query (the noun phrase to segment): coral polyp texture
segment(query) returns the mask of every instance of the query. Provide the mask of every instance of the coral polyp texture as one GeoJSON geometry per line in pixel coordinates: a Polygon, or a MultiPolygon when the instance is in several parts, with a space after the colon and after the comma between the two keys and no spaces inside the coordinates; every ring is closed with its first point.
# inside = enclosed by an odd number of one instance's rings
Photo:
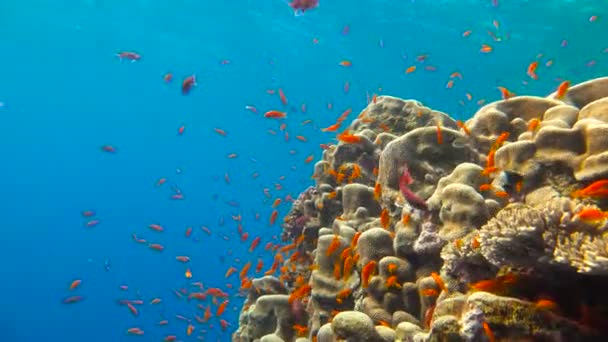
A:
{"type": "Polygon", "coordinates": [[[608,339],[608,195],[608,78],[599,78],[572,87],[564,94],[552,94],[547,97],[517,96],[486,105],[465,123],[413,101],[378,95],[349,127],[349,137],[326,149],[313,174],[315,185],[301,194],[284,220],[282,238],[285,244],[277,253],[280,271],[253,281],[232,341],[595,341],[608,339]]]}

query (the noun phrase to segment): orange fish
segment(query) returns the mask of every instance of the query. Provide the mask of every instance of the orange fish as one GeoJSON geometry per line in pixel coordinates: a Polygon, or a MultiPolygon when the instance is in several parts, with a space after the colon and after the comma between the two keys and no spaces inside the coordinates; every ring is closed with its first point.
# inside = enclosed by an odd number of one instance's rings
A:
{"type": "Polygon", "coordinates": [[[482,44],[482,48],[481,46],[480,51],[482,53],[488,53],[492,52],[493,48],[489,45],[485,44],[482,44]]]}
{"type": "Polygon", "coordinates": [[[338,304],[342,304],[344,299],[351,295],[352,291],[353,290],[346,288],[348,289],[341,290],[336,296],[336,301],[338,304]]]}
{"type": "Polygon", "coordinates": [[[344,61],[339,62],[339,66],[340,65],[344,67],[350,67],[352,66],[352,62],[347,60],[342,60],[344,61]]]}
{"type": "Polygon", "coordinates": [[[466,134],[470,136],[471,134],[470,130],[466,126],[461,120],[457,120],[456,123],[458,127],[462,129],[465,133],[466,134]]]}
{"type": "Polygon", "coordinates": [[[601,221],[607,219],[608,219],[608,212],[605,212],[600,210],[596,208],[586,208],[576,214],[575,216],[579,218],[581,220],[587,222],[592,222],[601,221]]]}
{"type": "Polygon", "coordinates": [[[238,271],[235,267],[231,267],[226,271],[225,276],[225,278],[231,277],[229,276],[237,272],[238,271]]]}
{"type": "Polygon", "coordinates": [[[540,299],[535,302],[535,306],[537,309],[544,310],[555,310],[559,307],[555,301],[548,299],[540,299]]]}
{"type": "Polygon", "coordinates": [[[608,179],[603,179],[594,182],[586,187],[582,189],[574,191],[571,195],[572,197],[577,198],[583,197],[602,198],[608,197],[608,179]]]}
{"type": "Polygon", "coordinates": [[[423,296],[432,297],[440,295],[438,294],[440,293],[436,290],[431,288],[427,289],[425,289],[421,291],[421,293],[423,296]]]}
{"type": "Polygon", "coordinates": [[[250,261],[246,264],[245,264],[241,270],[239,275],[241,279],[245,278],[251,266],[251,261],[250,261]]]}
{"type": "Polygon", "coordinates": [[[288,303],[291,304],[296,300],[297,300],[310,294],[311,290],[311,285],[307,284],[305,284],[295,289],[290,295],[288,299],[288,303]]]}
{"type": "Polygon", "coordinates": [[[373,260],[367,263],[362,269],[361,276],[362,286],[363,288],[367,288],[371,277],[376,271],[377,262],[373,260]]]}
{"type": "Polygon", "coordinates": [[[281,101],[283,105],[287,105],[288,103],[287,97],[285,95],[282,89],[283,88],[279,88],[279,96],[281,101]]]}
{"type": "Polygon", "coordinates": [[[258,262],[256,266],[256,273],[262,272],[260,271],[263,269],[264,265],[264,263],[262,259],[258,259],[258,262]]]}
{"type": "Polygon", "coordinates": [[[351,256],[347,256],[344,260],[343,273],[344,280],[347,281],[350,276],[355,263],[352,257],[351,256]]]}
{"type": "Polygon", "coordinates": [[[358,136],[350,134],[348,129],[342,133],[337,136],[337,139],[342,142],[348,144],[357,143],[361,141],[361,138],[358,136]]]}
{"type": "Polygon", "coordinates": [[[517,275],[511,273],[501,276],[497,277],[493,279],[482,280],[475,283],[468,285],[471,290],[488,292],[493,293],[499,293],[505,291],[509,286],[517,281],[517,275]]]}
{"type": "Polygon", "coordinates": [[[217,309],[216,314],[217,317],[221,316],[224,313],[225,309],[229,302],[230,301],[226,300],[220,304],[217,309]]]}
{"type": "Polygon", "coordinates": [[[507,89],[507,88],[500,86],[498,87],[497,87],[501,93],[503,100],[507,100],[512,97],[516,95],[515,94],[507,89]]]}
{"type": "Polygon", "coordinates": [[[309,163],[313,161],[314,157],[314,155],[309,155],[304,161],[304,163],[308,164],[309,163]]]}
{"type": "Polygon", "coordinates": [[[275,222],[278,216],[278,210],[275,209],[271,214],[269,221],[269,225],[271,226],[274,225],[275,222]]]}
{"type": "Polygon", "coordinates": [[[261,240],[261,237],[256,237],[252,242],[250,246],[249,251],[250,253],[254,251],[254,250],[259,244],[261,240]]]}
{"type": "Polygon", "coordinates": [[[324,132],[333,132],[339,129],[341,125],[341,123],[337,123],[335,124],[322,129],[321,131],[324,132]]]}
{"type": "Polygon", "coordinates": [[[446,292],[447,294],[448,290],[446,286],[442,279],[441,276],[434,272],[433,273],[432,271],[431,276],[435,281],[441,290],[446,292]]]}
{"type": "Polygon", "coordinates": [[[294,325],[293,326],[294,331],[295,330],[298,337],[305,337],[307,334],[308,330],[307,326],[305,326],[296,324],[294,325]]]}
{"type": "Polygon", "coordinates": [[[503,191],[497,191],[494,193],[497,197],[504,198],[508,198],[509,196],[509,194],[507,192],[503,191]]]}
{"type": "Polygon", "coordinates": [[[442,138],[442,134],[441,127],[439,122],[436,123],[437,138],[437,142],[438,144],[442,144],[443,139],[442,138]]]}
{"type": "Polygon", "coordinates": [[[556,93],[556,98],[559,99],[563,99],[566,94],[568,90],[570,85],[570,81],[563,81],[558,87],[556,93]]]}
{"type": "Polygon", "coordinates": [[[341,246],[341,242],[338,235],[334,235],[334,236],[330,244],[327,249],[326,254],[326,256],[330,256],[341,246]]]}
{"type": "Polygon", "coordinates": [[[185,272],[185,276],[187,279],[191,279],[192,277],[192,273],[190,269],[188,267],[185,272]]]}
{"type": "Polygon", "coordinates": [[[376,183],[374,189],[374,199],[378,201],[381,197],[382,193],[382,188],[380,183],[376,183]]]}
{"type": "Polygon", "coordinates": [[[192,324],[188,324],[186,332],[187,332],[187,336],[191,336],[195,329],[195,328],[192,324]]]}
{"type": "Polygon", "coordinates": [[[493,185],[485,183],[487,184],[484,184],[480,185],[479,190],[480,191],[487,191],[491,189],[493,185]]]}
{"type": "Polygon", "coordinates": [[[380,219],[380,220],[382,227],[387,228],[389,227],[390,222],[390,218],[389,213],[387,208],[382,209],[380,219]]]}
{"type": "Polygon", "coordinates": [[[416,66],[414,65],[413,65],[409,67],[405,70],[406,75],[407,74],[414,72],[416,70],[416,66]]]}
{"type": "Polygon", "coordinates": [[[540,124],[540,120],[535,118],[533,119],[531,119],[528,125],[528,126],[527,130],[531,132],[535,131],[538,127],[540,124]]]}
{"type": "Polygon", "coordinates": [[[166,73],[163,77],[164,82],[168,83],[172,81],[173,77],[173,74],[169,72],[170,73],[166,73]]]}
{"type": "Polygon", "coordinates": [[[487,337],[489,342],[495,342],[495,338],[493,333],[489,325],[485,320],[482,324],[484,332],[487,337]]]}
{"type": "Polygon", "coordinates": [[[273,118],[278,119],[285,118],[287,117],[286,113],[281,111],[275,110],[269,110],[271,111],[267,111],[264,115],[265,118],[273,118]]]}
{"type": "Polygon", "coordinates": [[[359,230],[354,236],[351,242],[351,247],[353,251],[357,246],[358,242],[358,240],[362,234],[359,230]]]}
{"type": "Polygon", "coordinates": [[[463,39],[465,37],[468,37],[472,32],[472,30],[468,30],[464,32],[463,31],[462,35],[463,39]]]}
{"type": "Polygon", "coordinates": [[[402,219],[402,223],[403,225],[407,225],[409,222],[411,218],[410,214],[406,214],[404,215],[403,215],[402,219]]]}
{"type": "Polygon", "coordinates": [[[459,72],[452,72],[454,73],[450,74],[450,78],[459,78],[461,81],[463,78],[463,77],[461,73],[459,72]]]}
{"type": "Polygon", "coordinates": [[[83,281],[79,280],[74,280],[70,285],[69,290],[73,290],[77,288],[81,283],[83,281]]]}
{"type": "Polygon", "coordinates": [[[538,61],[534,61],[530,63],[527,70],[527,75],[531,78],[535,80],[538,80],[538,77],[535,72],[538,66],[538,61]]]}
{"type": "Polygon", "coordinates": [[[398,279],[396,275],[394,275],[389,277],[386,280],[385,286],[390,289],[390,288],[394,288],[401,289],[403,285],[399,284],[398,279]]]}

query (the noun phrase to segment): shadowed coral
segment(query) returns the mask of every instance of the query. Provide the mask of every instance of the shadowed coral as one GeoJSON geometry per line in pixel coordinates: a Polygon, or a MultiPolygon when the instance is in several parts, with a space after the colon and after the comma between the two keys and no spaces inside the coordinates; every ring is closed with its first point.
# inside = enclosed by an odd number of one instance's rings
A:
{"type": "Polygon", "coordinates": [[[272,333],[284,340],[290,340],[294,335],[292,326],[294,323],[290,310],[290,306],[288,302],[289,295],[265,295],[258,298],[248,309],[243,311],[239,320],[239,329],[235,334],[242,340],[246,341],[256,339],[272,333]]]}
{"type": "Polygon", "coordinates": [[[382,339],[376,330],[373,321],[368,316],[363,313],[354,311],[345,311],[336,315],[332,321],[331,325],[334,335],[349,342],[368,341],[372,342],[379,341],[383,341],[382,339]]]}
{"type": "Polygon", "coordinates": [[[380,213],[380,207],[377,201],[374,200],[373,188],[358,184],[348,184],[343,187],[342,192],[343,214],[345,218],[351,217],[356,212],[358,208],[364,208],[367,210],[367,214],[371,216],[378,216],[380,213]]]}
{"type": "Polygon", "coordinates": [[[458,131],[442,127],[442,143],[438,145],[437,136],[437,129],[433,127],[424,127],[415,129],[389,143],[380,155],[380,169],[377,182],[381,184],[383,189],[399,190],[399,179],[406,164],[414,181],[410,186],[412,190],[422,197],[427,198],[433,193],[438,179],[448,174],[459,164],[463,162],[471,162],[478,163],[478,156],[471,146],[465,143],[469,139],[458,131]]]}
{"type": "Polygon", "coordinates": [[[456,167],[450,175],[440,180],[434,194],[428,199],[429,209],[434,211],[438,211],[438,216],[443,224],[440,233],[443,236],[448,240],[453,240],[462,236],[474,229],[478,228],[488,220],[490,214],[485,199],[478,191],[479,187],[488,181],[480,174],[483,170],[480,166],[469,163],[462,163],[456,167]]]}
{"type": "Polygon", "coordinates": [[[581,110],[578,114],[578,121],[570,127],[572,112],[568,109],[569,113],[561,115],[569,117],[563,119],[564,125],[554,124],[541,125],[535,133],[520,136],[520,141],[507,144],[497,150],[495,155],[496,165],[501,169],[519,173],[526,179],[533,179],[543,168],[557,166],[566,166],[571,169],[576,180],[583,180],[596,179],[608,176],[608,123],[599,119],[606,118],[598,113],[604,112],[599,108],[606,108],[606,103],[603,99],[591,104],[588,109],[581,110]]]}
{"type": "Polygon", "coordinates": [[[382,257],[393,255],[394,253],[392,246],[392,239],[391,235],[387,230],[380,228],[373,228],[361,234],[358,242],[357,249],[360,254],[360,263],[363,265],[367,264],[369,261],[374,260],[378,261],[382,257]]]}

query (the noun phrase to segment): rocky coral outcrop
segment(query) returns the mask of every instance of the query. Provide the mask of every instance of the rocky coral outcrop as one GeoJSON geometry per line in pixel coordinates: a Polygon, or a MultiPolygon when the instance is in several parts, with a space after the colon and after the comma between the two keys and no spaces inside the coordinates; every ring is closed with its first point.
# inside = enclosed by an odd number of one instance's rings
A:
{"type": "Polygon", "coordinates": [[[233,341],[411,341],[552,340],[587,341],[608,339],[605,287],[608,283],[608,180],[608,77],[572,86],[563,98],[551,93],[548,97],[519,96],[485,105],[465,124],[414,101],[379,95],[349,127],[351,138],[328,147],[314,169],[315,184],[298,197],[284,221],[282,239],[290,244],[280,248],[275,263],[285,266],[279,277],[269,276],[253,281],[233,341]]]}

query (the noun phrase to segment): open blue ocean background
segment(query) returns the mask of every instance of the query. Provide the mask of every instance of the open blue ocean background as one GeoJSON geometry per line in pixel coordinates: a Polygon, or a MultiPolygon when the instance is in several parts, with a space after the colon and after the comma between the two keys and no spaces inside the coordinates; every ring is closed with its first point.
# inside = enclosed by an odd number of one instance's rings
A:
{"type": "Polygon", "coordinates": [[[310,184],[314,163],[304,164],[306,156],[321,157],[320,143],[329,143],[336,135],[319,131],[332,124],[345,109],[353,108],[348,123],[366,106],[366,92],[419,100],[427,106],[464,120],[476,113],[478,100],[494,101],[500,99],[499,85],[519,94],[547,96],[565,78],[575,83],[608,74],[608,7],[605,0],[541,1],[500,0],[496,8],[490,0],[393,1],[383,0],[321,0],[319,7],[296,17],[286,1],[123,0],[0,1],[0,225],[0,341],[161,341],[166,335],[177,335],[179,340],[229,341],[242,303],[237,275],[224,280],[226,269],[253,261],[251,276],[259,257],[265,260],[264,270],[269,269],[273,256],[262,248],[280,234],[280,222],[289,209],[289,203],[280,204],[277,224],[268,226],[272,200],[291,194],[294,198],[310,184]],[[171,289],[188,288],[195,281],[230,292],[230,303],[222,318],[231,324],[224,333],[216,316],[186,337],[187,323],[174,317],[202,315],[193,303],[176,297],[171,289]],[[276,120],[265,119],[261,114],[270,109],[286,110],[290,140],[286,142],[276,120]],[[117,300],[141,298],[145,302],[136,318],[117,300]],[[181,80],[195,73],[198,84],[187,97],[180,93],[181,80]],[[161,254],[133,241],[132,234],[166,246],[161,254]],[[232,215],[240,215],[249,239],[241,243],[232,215]],[[526,68],[539,55],[538,82],[526,77],[526,68]],[[142,59],[133,63],[114,56],[123,50],[141,53],[142,59]],[[83,210],[94,210],[100,224],[86,229],[83,210]],[[286,107],[266,90],[282,88],[290,102],[286,107]],[[453,71],[464,75],[450,90],[445,85],[453,71]],[[61,300],[72,295],[84,295],[84,301],[66,306],[61,300]],[[135,326],[145,330],[144,337],[128,336],[125,331],[135,326]],[[252,254],[247,251],[254,237],[261,236],[261,244],[252,254]],[[183,191],[184,200],[171,200],[173,185],[183,191]],[[177,255],[191,256],[188,266],[174,260],[177,255]],[[160,223],[167,231],[158,234],[147,226],[160,223]],[[99,148],[107,144],[116,147],[117,153],[104,153],[99,148]],[[478,51],[483,43],[493,46],[493,52],[485,54],[478,51]],[[81,287],[68,292],[71,281],[81,279],[81,287]],[[162,77],[170,71],[176,77],[167,85],[162,77]],[[502,40],[496,43],[485,31],[492,31],[502,40]],[[406,75],[405,68],[417,64],[417,71],[406,75]],[[192,270],[192,280],[184,278],[186,266],[192,270]],[[155,297],[163,298],[161,305],[148,304],[155,297]],[[415,62],[418,55],[429,55],[424,63],[415,62]],[[226,137],[214,133],[214,127],[227,131],[226,137]],[[351,68],[338,65],[344,59],[352,62],[351,68]],[[187,227],[194,227],[190,239],[184,236],[187,227]],[[307,143],[293,139],[297,134],[308,138],[307,143]],[[248,105],[257,107],[259,115],[245,109],[248,105]],[[167,177],[167,184],[155,186],[161,177],[167,177]],[[164,318],[170,320],[168,326],[156,326],[164,318]],[[213,233],[209,237],[200,227],[207,226],[213,233]],[[264,188],[270,188],[271,198],[264,196],[264,188]],[[427,65],[436,67],[436,72],[423,69],[427,65]],[[228,172],[230,185],[223,180],[228,172]]]}

